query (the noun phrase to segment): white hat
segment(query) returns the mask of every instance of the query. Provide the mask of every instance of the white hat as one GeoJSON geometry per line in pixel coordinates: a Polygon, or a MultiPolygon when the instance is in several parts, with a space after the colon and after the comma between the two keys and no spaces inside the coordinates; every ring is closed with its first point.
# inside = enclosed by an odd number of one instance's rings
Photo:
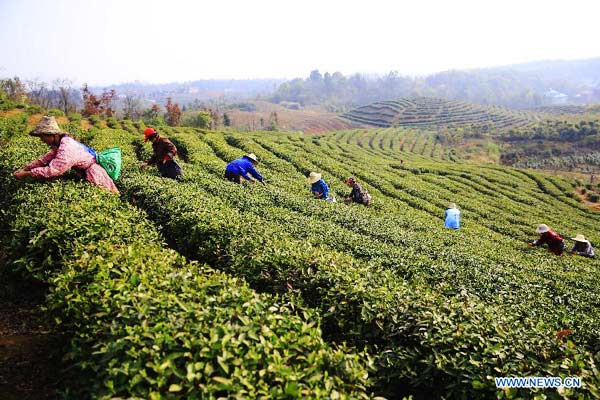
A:
{"type": "Polygon", "coordinates": [[[308,177],[307,180],[309,184],[313,184],[317,182],[321,179],[322,175],[319,173],[315,172],[311,172],[308,177]]]}
{"type": "Polygon", "coordinates": [[[455,203],[451,203],[448,205],[448,209],[456,209],[457,207],[455,203]]]}
{"type": "Polygon", "coordinates": [[[545,224],[540,224],[536,229],[536,233],[540,234],[543,233],[548,232],[550,230],[548,226],[545,224]]]}
{"type": "Polygon", "coordinates": [[[580,242],[587,242],[584,235],[580,234],[577,234],[575,238],[571,238],[571,240],[577,241],[580,242]]]}
{"type": "Polygon", "coordinates": [[[258,163],[258,160],[255,154],[253,153],[251,153],[244,156],[247,158],[248,158],[253,161],[257,163],[258,163]]]}

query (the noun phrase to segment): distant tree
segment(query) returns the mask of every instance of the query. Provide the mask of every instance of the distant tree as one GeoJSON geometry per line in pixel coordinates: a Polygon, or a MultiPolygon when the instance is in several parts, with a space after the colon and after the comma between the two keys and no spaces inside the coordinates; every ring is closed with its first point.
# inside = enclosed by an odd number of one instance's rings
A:
{"type": "Polygon", "coordinates": [[[324,89],[327,96],[330,96],[332,93],[334,88],[332,76],[328,71],[324,75],[323,79],[324,85],[324,89]]]}
{"type": "Polygon", "coordinates": [[[37,79],[33,80],[30,80],[26,82],[27,91],[29,100],[31,104],[38,105],[45,109],[49,109],[53,107],[53,99],[52,94],[48,87],[47,83],[37,79]]]}
{"type": "Polygon", "coordinates": [[[220,115],[217,111],[213,109],[209,109],[209,112],[212,120],[211,129],[218,129],[218,128],[221,124],[221,120],[220,115]]]}
{"type": "Polygon", "coordinates": [[[100,115],[100,108],[101,102],[91,91],[85,82],[82,88],[82,93],[83,105],[82,116],[89,117],[93,115],[100,115]]]}
{"type": "Polygon", "coordinates": [[[173,103],[171,97],[168,97],[166,106],[166,118],[168,126],[179,126],[182,113],[178,104],[177,103],[173,103]]]}
{"type": "Polygon", "coordinates": [[[116,91],[113,89],[109,90],[105,89],[101,96],[100,101],[100,110],[101,114],[108,118],[113,117],[115,113],[115,109],[113,106],[113,102],[116,97],[116,91]]]}
{"type": "Polygon", "coordinates": [[[314,83],[320,83],[323,79],[323,78],[319,70],[314,70],[312,71],[311,72],[309,78],[310,81],[314,83]]]}
{"type": "Polygon", "coordinates": [[[153,104],[151,108],[150,109],[151,113],[156,114],[160,114],[161,110],[160,106],[157,104],[153,104]]]}
{"type": "Polygon", "coordinates": [[[76,98],[72,88],[73,83],[71,80],[64,78],[60,79],[56,79],[53,83],[53,89],[57,92],[59,101],[58,102],[58,106],[66,115],[70,112],[75,111],[77,99],[76,98]]]}
{"type": "Polygon", "coordinates": [[[113,105],[113,101],[116,97],[116,91],[113,89],[109,90],[105,89],[99,97],[92,93],[87,84],[83,84],[82,91],[83,106],[82,115],[89,117],[93,115],[103,116],[108,118],[113,117],[115,113],[115,109],[113,105]]]}
{"type": "Polygon", "coordinates": [[[231,120],[228,114],[226,113],[224,113],[223,116],[223,125],[227,127],[230,127],[231,125],[231,120]]]}
{"type": "Polygon", "coordinates": [[[10,100],[17,103],[23,103],[27,98],[27,93],[25,85],[20,79],[20,78],[16,76],[13,78],[4,79],[0,80],[0,89],[4,91],[10,100]]]}
{"type": "Polygon", "coordinates": [[[279,128],[278,114],[275,111],[271,113],[269,117],[268,126],[265,128],[268,130],[273,131],[277,131],[279,128]]]}
{"type": "Polygon", "coordinates": [[[130,119],[134,121],[138,120],[142,116],[141,105],[141,100],[139,96],[129,93],[124,96],[123,102],[123,114],[125,119],[130,119]]]}
{"type": "Polygon", "coordinates": [[[161,126],[166,124],[165,119],[162,113],[161,107],[157,104],[153,104],[151,108],[147,109],[143,114],[143,120],[146,125],[155,126],[161,126]]]}
{"type": "Polygon", "coordinates": [[[212,127],[213,123],[212,119],[211,114],[208,110],[202,110],[197,112],[193,112],[185,117],[183,119],[183,126],[190,126],[203,129],[208,129],[212,127]]]}

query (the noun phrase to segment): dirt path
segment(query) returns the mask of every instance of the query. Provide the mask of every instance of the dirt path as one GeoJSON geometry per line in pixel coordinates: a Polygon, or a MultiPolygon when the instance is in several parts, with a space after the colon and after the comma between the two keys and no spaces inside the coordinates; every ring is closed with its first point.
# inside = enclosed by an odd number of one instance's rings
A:
{"type": "Polygon", "coordinates": [[[39,305],[25,301],[14,303],[0,300],[0,399],[5,400],[44,400],[56,398],[56,387],[59,383],[60,375],[60,338],[49,331],[42,319],[39,305]]]}
{"type": "Polygon", "coordinates": [[[589,208],[594,211],[599,212],[600,212],[600,203],[594,202],[590,202],[584,194],[581,194],[581,188],[578,188],[575,194],[580,201],[589,208]]]}

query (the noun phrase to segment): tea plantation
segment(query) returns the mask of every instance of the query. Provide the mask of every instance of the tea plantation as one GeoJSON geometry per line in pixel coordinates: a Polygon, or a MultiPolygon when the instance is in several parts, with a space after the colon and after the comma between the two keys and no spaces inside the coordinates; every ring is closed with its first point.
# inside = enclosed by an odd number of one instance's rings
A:
{"type": "Polygon", "coordinates": [[[485,106],[467,102],[428,97],[416,97],[390,101],[382,101],[358,107],[346,113],[342,117],[353,122],[368,126],[383,127],[401,126],[405,127],[416,126],[420,127],[443,126],[486,126],[492,129],[502,129],[529,126],[536,120],[535,114],[523,111],[512,110],[498,106],[485,106]]]}
{"type": "Polygon", "coordinates": [[[352,130],[317,136],[299,134],[214,132],[185,128],[160,129],[178,146],[185,173],[182,183],[159,177],[155,170],[140,171],[137,165],[149,155],[150,146],[132,123],[122,123],[122,129],[92,129],[78,137],[98,150],[120,145],[124,155],[124,173],[117,183],[121,197],[70,179],[39,183],[13,180],[11,172],[46,151],[37,139],[25,136],[25,125],[13,122],[4,135],[0,157],[3,221],[11,233],[4,245],[10,273],[48,282],[47,311],[70,339],[67,360],[79,372],[79,383],[68,389],[73,398],[367,398],[375,396],[429,398],[595,398],[600,396],[600,261],[569,255],[554,257],[545,249],[526,246],[538,224],[546,223],[566,238],[582,233],[593,243],[600,243],[600,216],[573,199],[571,183],[539,173],[493,165],[462,164],[443,160],[444,149],[417,131],[387,129],[374,131],[352,130]],[[577,389],[496,389],[494,376],[578,376],[584,385],[577,389]],[[251,151],[257,155],[268,186],[228,183],[221,178],[227,162],[251,151]],[[321,172],[339,203],[312,200],[305,178],[311,170],[321,172]],[[343,180],[352,174],[374,198],[373,206],[348,205],[340,201],[349,190],[343,180]],[[444,209],[454,201],[464,214],[461,231],[443,229],[444,209]]]}

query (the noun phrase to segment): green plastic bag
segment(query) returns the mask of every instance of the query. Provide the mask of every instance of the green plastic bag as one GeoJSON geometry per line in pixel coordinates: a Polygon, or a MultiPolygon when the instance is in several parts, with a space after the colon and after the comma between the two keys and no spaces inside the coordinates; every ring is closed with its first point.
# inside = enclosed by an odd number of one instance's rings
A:
{"type": "Polygon", "coordinates": [[[122,163],[121,151],[119,147],[114,147],[97,153],[96,158],[97,163],[101,165],[105,169],[107,173],[113,180],[113,181],[119,179],[122,163]]]}

